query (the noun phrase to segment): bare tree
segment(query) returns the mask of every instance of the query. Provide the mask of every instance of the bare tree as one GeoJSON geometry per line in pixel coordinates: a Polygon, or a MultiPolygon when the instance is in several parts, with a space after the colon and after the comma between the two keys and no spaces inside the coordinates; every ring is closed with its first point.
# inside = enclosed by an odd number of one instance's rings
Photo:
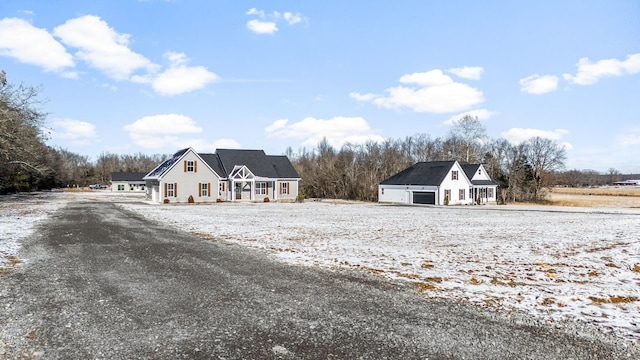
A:
{"type": "Polygon", "coordinates": [[[551,174],[556,171],[565,167],[566,153],[564,146],[559,145],[556,141],[546,138],[534,137],[528,140],[525,153],[533,172],[533,185],[532,187],[534,200],[540,200],[541,194],[541,190],[549,184],[551,174]]]}
{"type": "Polygon", "coordinates": [[[466,115],[455,122],[449,133],[447,140],[452,142],[452,159],[462,160],[466,162],[475,162],[480,161],[482,154],[483,146],[487,141],[487,136],[486,127],[482,124],[478,118],[470,115],[466,115]]]}

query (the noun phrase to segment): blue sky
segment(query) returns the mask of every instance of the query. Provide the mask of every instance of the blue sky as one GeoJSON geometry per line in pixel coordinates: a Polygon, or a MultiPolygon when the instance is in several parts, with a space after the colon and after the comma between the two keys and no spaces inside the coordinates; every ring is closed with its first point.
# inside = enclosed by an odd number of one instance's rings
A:
{"type": "Polygon", "coordinates": [[[567,146],[567,168],[640,172],[640,2],[636,0],[596,1],[225,1],[26,1],[0,0],[0,68],[6,71],[9,82],[43,86],[42,97],[46,99],[48,143],[95,159],[101,153],[172,153],[189,145],[201,152],[212,152],[217,148],[260,148],[271,154],[282,154],[289,145],[296,150],[315,146],[324,136],[336,148],[347,142],[406,137],[420,132],[445,137],[454,120],[469,112],[484,123],[490,137],[518,142],[534,135],[551,138],[567,146]]]}

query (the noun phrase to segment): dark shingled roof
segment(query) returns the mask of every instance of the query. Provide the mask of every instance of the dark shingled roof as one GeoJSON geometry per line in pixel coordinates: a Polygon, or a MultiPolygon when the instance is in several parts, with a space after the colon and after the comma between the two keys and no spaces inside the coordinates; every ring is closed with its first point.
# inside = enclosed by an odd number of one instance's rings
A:
{"type": "Polygon", "coordinates": [[[492,180],[471,180],[478,170],[480,168],[481,164],[477,164],[461,163],[461,165],[465,173],[470,181],[471,181],[472,185],[498,185],[497,183],[492,180]]]}
{"type": "Polygon", "coordinates": [[[143,177],[148,173],[135,172],[113,172],[111,175],[111,181],[119,181],[134,182],[132,181],[143,182],[143,177]]]}
{"type": "Polygon", "coordinates": [[[455,162],[456,161],[438,161],[434,162],[419,162],[381,182],[380,185],[417,185],[440,186],[455,162]]]}
{"type": "Polygon", "coordinates": [[[227,149],[217,149],[216,154],[220,162],[224,174],[219,175],[227,177],[233,170],[236,165],[245,165],[255,176],[273,178],[299,178],[298,174],[286,156],[270,156],[265,154],[263,150],[249,150],[227,149]]]}
{"type": "MultiPolygon", "coordinates": [[[[299,178],[299,175],[289,160],[286,156],[274,156],[266,155],[263,150],[216,149],[216,153],[212,154],[208,153],[198,154],[217,174],[223,178],[227,178],[236,165],[245,166],[256,176],[271,178],[299,178]]],[[[159,177],[172,167],[184,154],[189,148],[180,150],[156,168],[145,177],[150,178],[155,178],[159,177]]]]}
{"type": "Polygon", "coordinates": [[[155,178],[160,176],[166,171],[174,164],[176,163],[185,152],[189,150],[189,148],[185,148],[178,151],[170,158],[166,160],[161,164],[144,177],[151,178],[155,178]]]}
{"type": "Polygon", "coordinates": [[[216,173],[217,174],[222,178],[226,177],[224,170],[223,170],[218,157],[216,154],[204,153],[202,154],[198,154],[216,173]]]}

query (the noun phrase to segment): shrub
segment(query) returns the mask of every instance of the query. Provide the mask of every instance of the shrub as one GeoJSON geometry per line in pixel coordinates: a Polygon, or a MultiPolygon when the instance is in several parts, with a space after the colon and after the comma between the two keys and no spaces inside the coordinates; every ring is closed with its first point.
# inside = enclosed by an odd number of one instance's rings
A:
{"type": "Polygon", "coordinates": [[[194,199],[192,195],[191,194],[188,198],[188,203],[190,203],[190,204],[194,203],[194,199]]]}
{"type": "Polygon", "coordinates": [[[165,203],[163,204],[169,204],[170,203],[170,199],[166,198],[165,198],[163,202],[165,203]]]}
{"type": "Polygon", "coordinates": [[[220,198],[218,198],[217,197],[216,202],[221,203],[219,202],[223,202],[225,201],[220,198]]]}
{"type": "Polygon", "coordinates": [[[270,202],[270,198],[268,197],[264,197],[263,201],[266,202],[270,202]]]}
{"type": "Polygon", "coordinates": [[[444,200],[444,204],[447,205],[449,205],[449,197],[447,196],[445,196],[444,200]]]}
{"type": "Polygon", "coordinates": [[[304,201],[304,195],[302,191],[303,190],[298,190],[297,196],[296,198],[296,202],[298,202],[303,203],[304,201]]]}

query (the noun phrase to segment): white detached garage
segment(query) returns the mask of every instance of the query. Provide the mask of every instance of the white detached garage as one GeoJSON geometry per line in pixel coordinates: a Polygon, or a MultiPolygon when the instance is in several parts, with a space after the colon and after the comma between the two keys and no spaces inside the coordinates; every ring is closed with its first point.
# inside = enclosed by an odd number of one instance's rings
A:
{"type": "Polygon", "coordinates": [[[383,203],[447,205],[466,205],[478,202],[483,203],[496,202],[497,184],[489,179],[481,164],[462,164],[457,161],[438,161],[434,162],[420,162],[379,183],[378,202],[383,203]],[[477,172],[483,175],[481,179],[475,180],[477,172]]]}

